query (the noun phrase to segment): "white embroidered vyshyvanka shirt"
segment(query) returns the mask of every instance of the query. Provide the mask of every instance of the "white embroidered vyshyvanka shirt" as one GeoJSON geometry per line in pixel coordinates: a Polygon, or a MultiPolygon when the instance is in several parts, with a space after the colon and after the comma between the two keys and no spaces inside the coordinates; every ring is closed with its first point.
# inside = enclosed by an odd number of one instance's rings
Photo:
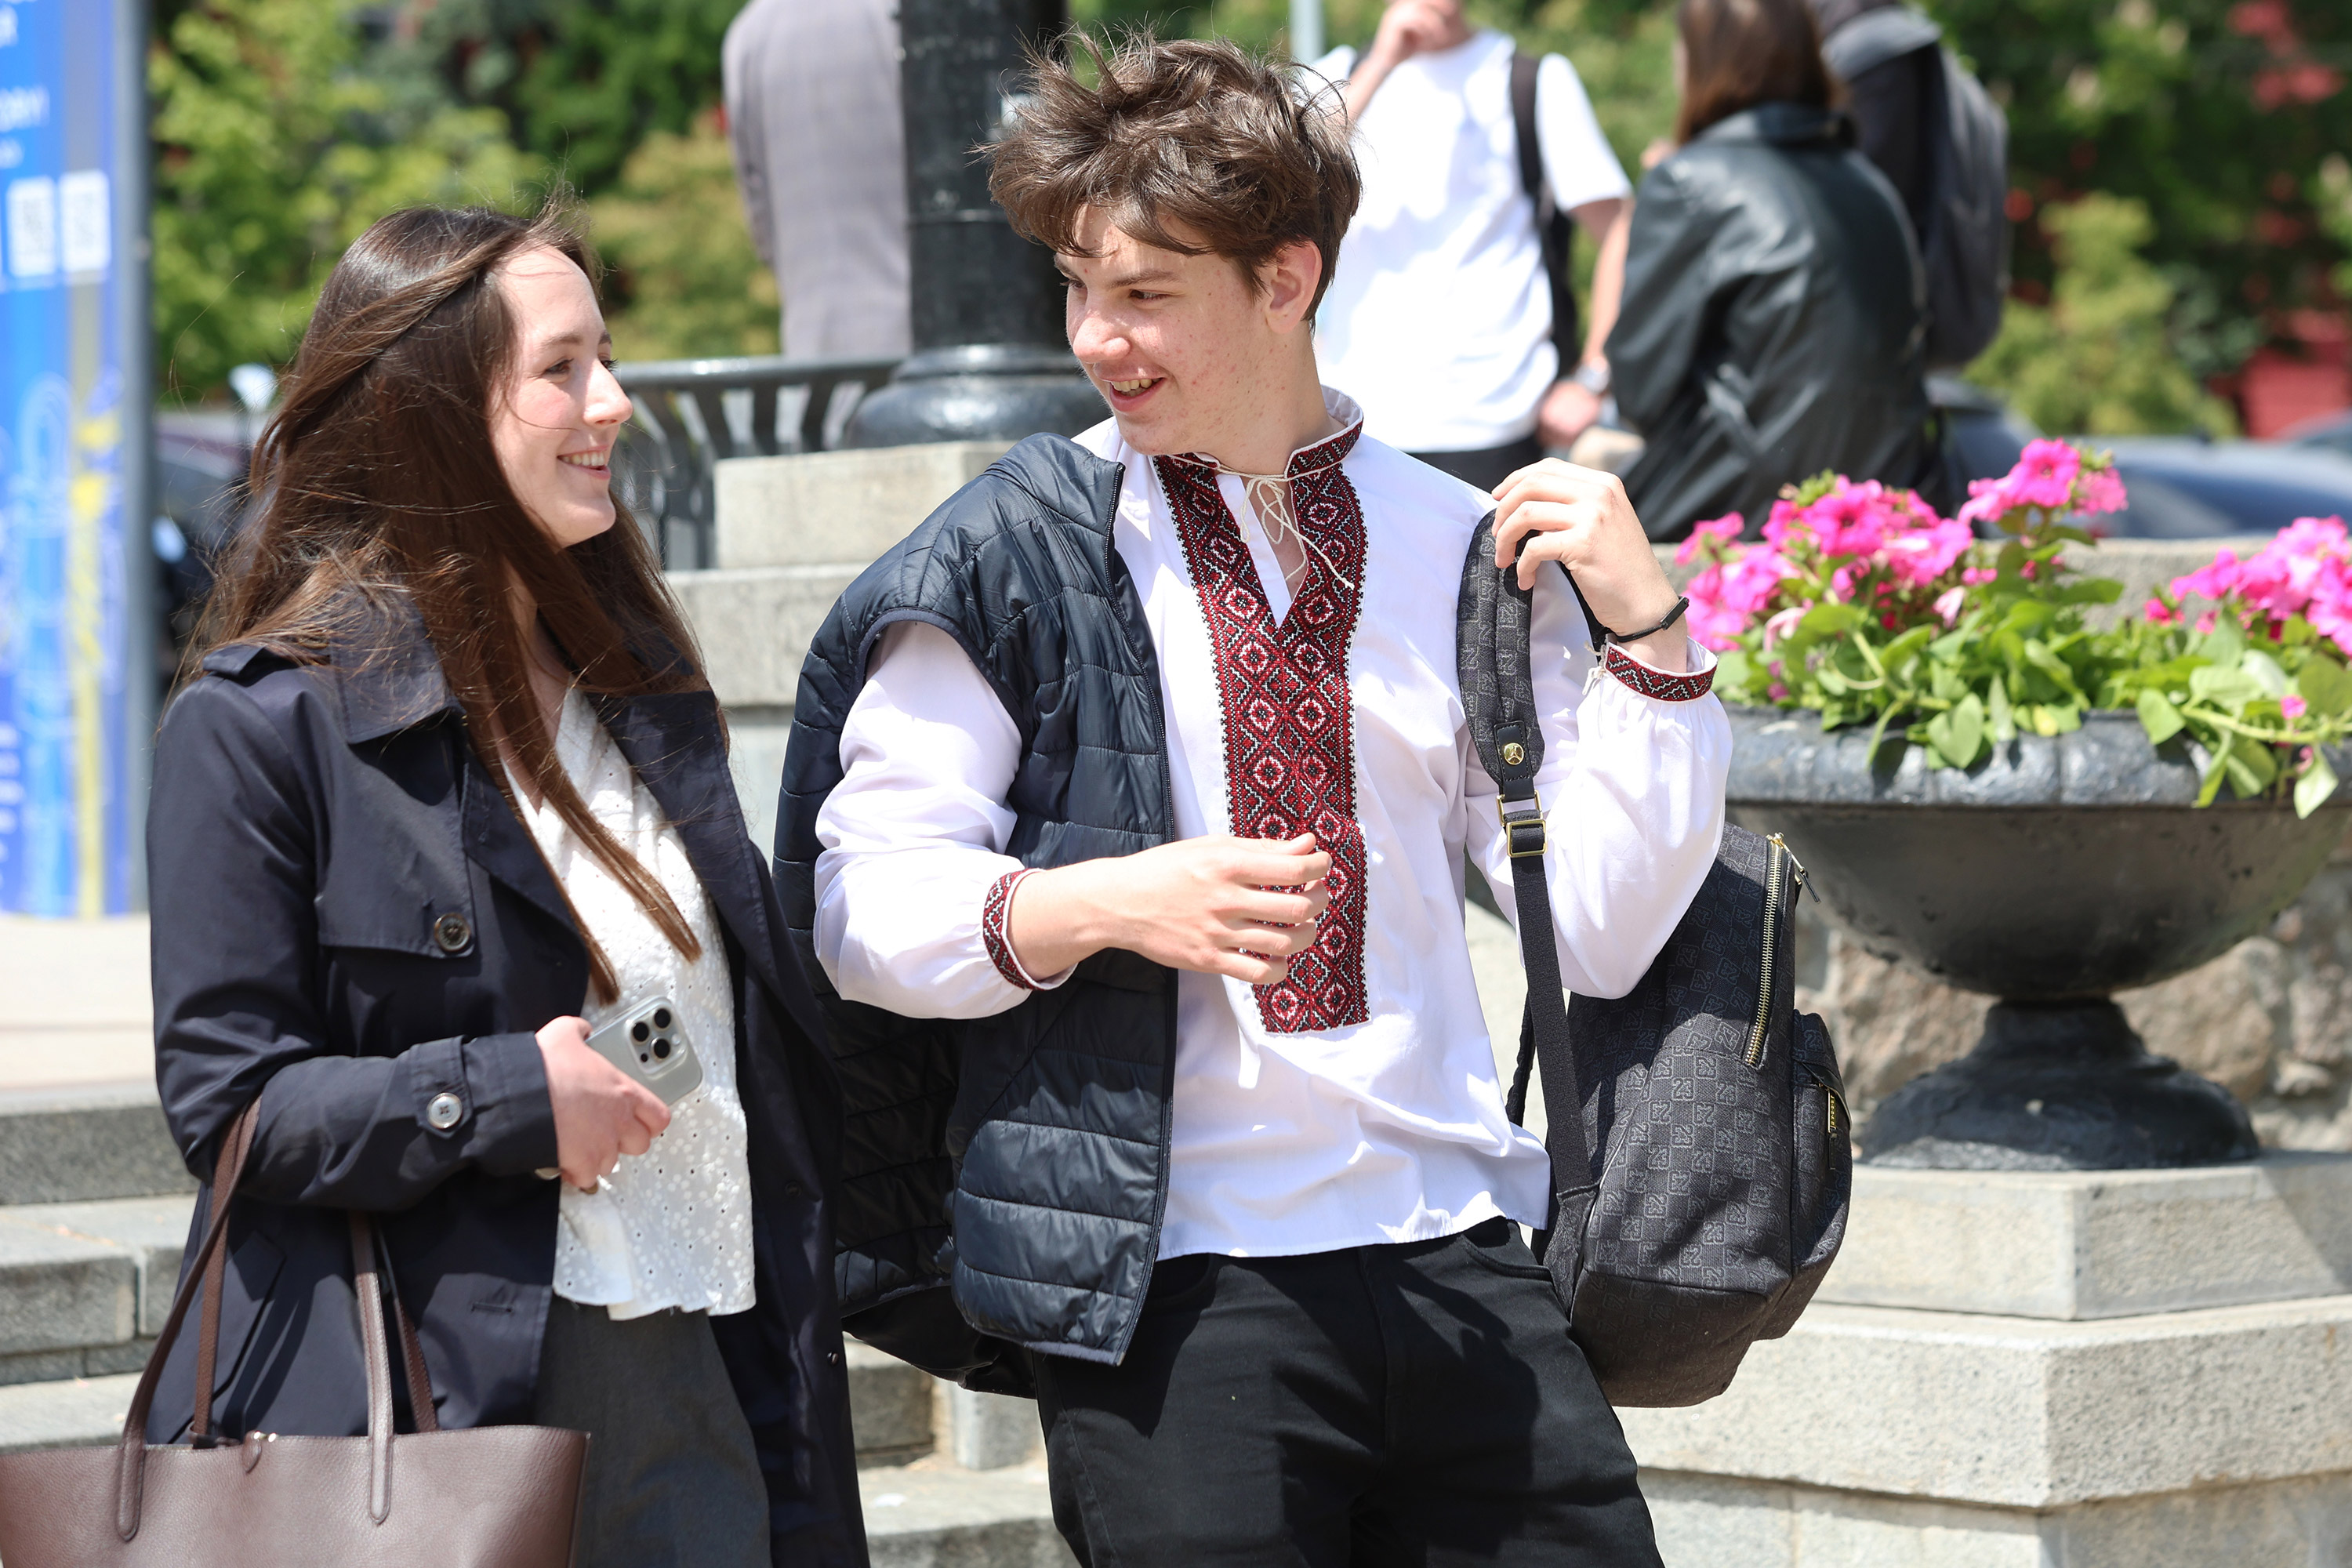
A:
{"type": "Polygon", "coordinates": [[[747,1310],[755,1304],[745,1118],[735,1080],[735,1028],[730,978],[723,938],[681,839],[604,730],[585,696],[575,689],[566,696],[555,743],[559,763],[595,818],[662,883],[700,942],[701,957],[689,962],[668,942],[629,891],[584,849],[550,804],[531,805],[517,784],[515,799],[577,914],[602,947],[619,984],[616,1002],[586,1009],[592,1030],[635,1004],[665,994],[670,997],[703,1068],[703,1085],[672,1108],[672,1121],[644,1155],[625,1156],[592,1194],[565,1185],[561,1194],[553,1289],[572,1302],[606,1306],[616,1320],[672,1309],[725,1314],[747,1310]]]}
{"type": "MultiPolygon", "coordinates": [[[[1160,1254],[1287,1255],[1448,1236],[1498,1215],[1539,1226],[1549,1214],[1549,1166],[1541,1143],[1506,1116],[1464,936],[1465,850],[1513,908],[1492,782],[1473,752],[1455,675],[1456,587],[1471,533],[1492,502],[1478,492],[1368,437],[1346,398],[1326,395],[1343,433],[1295,454],[1287,469],[1308,565],[1294,597],[1236,479],[1200,463],[1135,453],[1107,422],[1077,441],[1126,467],[1113,542],[1135,584],[1159,660],[1177,833],[1282,837],[1312,829],[1333,855],[1332,901],[1317,944],[1276,987],[1181,973],[1169,1194],[1160,1254]]],[[[843,996],[913,1016],[982,1017],[1015,1006],[1043,982],[1022,972],[1002,931],[1023,867],[1003,853],[1014,823],[1005,800],[1022,752],[1017,730],[992,689],[943,631],[904,622],[887,629],[839,743],[845,776],[820,814],[815,937],[819,959],[843,996]]],[[[1654,672],[1612,649],[1611,679],[1596,679],[1582,618],[1559,573],[1546,573],[1535,595],[1536,693],[1548,743],[1538,787],[1552,825],[1547,858],[1563,975],[1570,989],[1607,997],[1630,991],[1660,950],[1710,867],[1719,837],[1731,739],[1702,648],[1688,677],[1654,672]]]]}

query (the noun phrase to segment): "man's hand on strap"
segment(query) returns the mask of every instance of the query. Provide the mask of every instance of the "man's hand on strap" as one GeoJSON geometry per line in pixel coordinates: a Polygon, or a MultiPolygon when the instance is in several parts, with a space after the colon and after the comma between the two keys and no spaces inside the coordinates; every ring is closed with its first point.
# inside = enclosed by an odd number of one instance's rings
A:
{"type": "MultiPolygon", "coordinates": [[[[1532,588],[1542,563],[1556,560],[1568,569],[1602,627],[1622,633],[1654,627],[1674,610],[1677,597],[1616,475],[1547,458],[1513,473],[1493,491],[1497,504],[1495,533],[1498,570],[1517,562],[1517,582],[1532,588]]],[[[1676,674],[1688,668],[1688,642],[1684,619],[1622,642],[1625,651],[1655,669],[1676,674]]]]}

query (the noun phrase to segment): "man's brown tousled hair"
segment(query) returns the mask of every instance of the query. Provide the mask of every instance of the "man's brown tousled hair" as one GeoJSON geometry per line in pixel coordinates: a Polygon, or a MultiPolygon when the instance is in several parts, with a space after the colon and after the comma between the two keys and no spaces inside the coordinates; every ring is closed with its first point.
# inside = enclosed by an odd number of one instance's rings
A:
{"type": "Polygon", "coordinates": [[[1160,42],[1145,32],[1131,33],[1108,48],[1075,31],[1057,46],[1060,55],[1090,60],[1098,81],[1088,88],[1061,58],[1034,53],[1011,131],[992,148],[991,192],[1020,233],[1062,254],[1092,255],[1077,237],[1082,213],[1095,207],[1136,240],[1182,255],[1214,254],[1236,263],[1255,291],[1264,286],[1257,270],[1287,244],[1310,241],[1319,252],[1320,273],[1309,310],[1320,305],[1361,189],[1345,119],[1329,94],[1302,96],[1281,69],[1223,39],[1160,42]]]}
{"type": "MultiPolygon", "coordinates": [[[[639,528],[617,501],[615,526],[580,545],[561,549],[530,518],[507,481],[490,438],[491,407],[515,363],[517,321],[495,274],[508,262],[543,247],[567,258],[595,279],[596,258],[562,208],[553,205],[530,220],[488,209],[412,208],[381,219],[351,246],[329,276],[287,381],[282,403],[256,446],[247,484],[262,506],[225,559],[182,669],[194,679],[208,649],[234,643],[259,644],[299,663],[328,668],[335,657],[382,658],[380,628],[415,608],[488,774],[521,814],[499,758],[503,745],[589,853],[625,887],[681,954],[698,958],[701,946],[665,887],[597,821],[564,772],[528,679],[528,649],[508,588],[521,583],[584,690],[606,695],[701,689],[695,644],[639,528]]],[[[600,1000],[618,994],[611,963],[574,911],[600,1000]]]]}
{"type": "Polygon", "coordinates": [[[1679,0],[1675,16],[1685,53],[1685,83],[1675,132],[1675,142],[1685,145],[1711,126],[1764,102],[1787,101],[1824,109],[1839,101],[1838,87],[1822,58],[1819,28],[1807,0],[1679,0]]]}

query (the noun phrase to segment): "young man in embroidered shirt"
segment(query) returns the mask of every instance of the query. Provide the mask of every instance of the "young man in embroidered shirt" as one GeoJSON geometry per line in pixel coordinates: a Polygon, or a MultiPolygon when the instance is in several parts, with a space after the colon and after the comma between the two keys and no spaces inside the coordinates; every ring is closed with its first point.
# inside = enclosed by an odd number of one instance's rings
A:
{"type": "Polygon", "coordinates": [[[811,648],[785,778],[778,855],[788,914],[830,1011],[847,1114],[838,1240],[851,1330],[938,1373],[1039,1399],[1059,1526],[1086,1563],[1657,1563],[1631,1455],[1513,1221],[1543,1226],[1553,1190],[1541,1142],[1507,1120],[1463,936],[1463,858],[1508,887],[1494,786],[1474,758],[1454,672],[1459,568],[1482,515],[1499,510],[1498,550],[1531,582],[1559,960],[1570,989],[1621,995],[1644,973],[1705,876],[1718,841],[1729,740],[1705,654],[1674,622],[1593,659],[1561,563],[1608,626],[1655,628],[1676,602],[1614,479],[1553,463],[1519,472],[1490,498],[1361,435],[1353,404],[1318,383],[1310,322],[1358,190],[1343,124],[1230,45],[1135,42],[1101,63],[1097,88],[1047,65],[994,158],[993,189],[1018,225],[1053,247],[1067,280],[1070,342],[1114,416],[1074,441],[1033,437],[855,584],[811,648]]]}

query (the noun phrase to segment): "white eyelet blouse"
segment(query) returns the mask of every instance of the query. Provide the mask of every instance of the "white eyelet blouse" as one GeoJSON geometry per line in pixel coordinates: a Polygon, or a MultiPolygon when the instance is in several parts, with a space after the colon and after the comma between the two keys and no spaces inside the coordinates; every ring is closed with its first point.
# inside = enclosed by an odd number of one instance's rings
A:
{"type": "Polygon", "coordinates": [[[561,1197],[553,1289],[564,1300],[607,1307],[613,1319],[625,1320],[672,1309],[725,1315],[754,1305],[745,1118],[735,1079],[733,1005],[724,940],[680,838],[606,732],[585,696],[575,689],[565,699],[556,741],[558,761],[596,819],[662,882],[700,942],[701,957],[689,961],[674,948],[629,892],[586,851],[551,805],[531,805],[518,784],[514,795],[530,829],[582,921],[602,947],[619,984],[619,997],[610,1005],[586,1005],[591,1029],[632,1005],[663,994],[671,997],[703,1068],[703,1085],[672,1108],[672,1121],[644,1155],[625,1157],[593,1194],[565,1185],[561,1197]]]}

